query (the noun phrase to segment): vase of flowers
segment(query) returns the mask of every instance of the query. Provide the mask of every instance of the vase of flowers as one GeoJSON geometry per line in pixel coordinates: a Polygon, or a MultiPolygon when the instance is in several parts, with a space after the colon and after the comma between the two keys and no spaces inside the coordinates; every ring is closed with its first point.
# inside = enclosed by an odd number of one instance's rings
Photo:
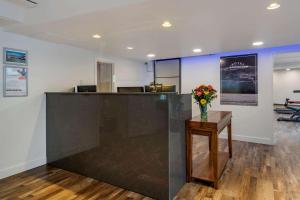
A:
{"type": "Polygon", "coordinates": [[[195,100],[198,105],[199,103],[199,107],[201,115],[201,119],[203,120],[207,120],[207,108],[208,104],[211,108],[211,102],[215,99],[217,98],[217,91],[210,85],[201,85],[197,87],[192,91],[193,98],[195,99],[195,100]]]}

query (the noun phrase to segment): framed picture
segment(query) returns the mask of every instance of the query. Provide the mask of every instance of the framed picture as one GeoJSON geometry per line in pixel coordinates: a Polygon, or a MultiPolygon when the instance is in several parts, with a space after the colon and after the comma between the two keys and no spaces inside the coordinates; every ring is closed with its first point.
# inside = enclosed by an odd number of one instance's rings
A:
{"type": "Polygon", "coordinates": [[[3,48],[3,60],[4,64],[12,65],[16,65],[21,66],[19,65],[26,66],[28,65],[28,52],[24,50],[13,49],[9,48],[3,48]]]}
{"type": "Polygon", "coordinates": [[[4,92],[4,97],[23,97],[28,96],[28,68],[15,66],[4,66],[4,92]]]}
{"type": "Polygon", "coordinates": [[[225,57],[220,57],[221,85],[221,105],[237,105],[258,106],[258,96],[257,61],[257,54],[249,54],[247,55],[241,55],[225,57]]]}

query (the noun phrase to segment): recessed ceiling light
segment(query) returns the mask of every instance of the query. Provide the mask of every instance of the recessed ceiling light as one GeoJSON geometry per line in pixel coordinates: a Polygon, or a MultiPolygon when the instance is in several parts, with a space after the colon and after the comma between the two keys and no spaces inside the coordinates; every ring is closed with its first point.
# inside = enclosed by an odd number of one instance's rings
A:
{"type": "Polygon", "coordinates": [[[193,49],[193,51],[194,53],[198,53],[202,52],[202,49],[196,48],[197,49],[193,49]]]}
{"type": "Polygon", "coordinates": [[[172,24],[168,21],[164,21],[162,25],[163,27],[168,28],[172,27],[172,24]]]}
{"type": "Polygon", "coordinates": [[[102,38],[101,37],[101,35],[95,34],[94,33],[93,38],[98,39],[102,38]]]}
{"type": "Polygon", "coordinates": [[[290,71],[291,69],[290,68],[286,68],[286,71],[290,71]]]}
{"type": "Polygon", "coordinates": [[[157,55],[153,54],[148,54],[147,57],[152,58],[153,58],[157,55]]]}
{"type": "Polygon", "coordinates": [[[134,48],[135,47],[130,47],[130,46],[126,48],[129,50],[133,50],[134,48]]]}
{"type": "Polygon", "coordinates": [[[258,42],[253,42],[253,46],[260,46],[264,44],[264,42],[260,41],[256,41],[258,42]]]}
{"type": "Polygon", "coordinates": [[[270,4],[267,8],[268,10],[272,10],[280,8],[280,4],[277,3],[274,3],[270,4]]]}

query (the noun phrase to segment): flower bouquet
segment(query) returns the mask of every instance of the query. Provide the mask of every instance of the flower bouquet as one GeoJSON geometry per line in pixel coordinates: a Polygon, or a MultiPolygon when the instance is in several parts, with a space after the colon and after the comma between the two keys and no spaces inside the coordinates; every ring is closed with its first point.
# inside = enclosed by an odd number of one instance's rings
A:
{"type": "Polygon", "coordinates": [[[207,118],[207,105],[210,105],[211,108],[211,102],[215,99],[217,98],[217,91],[210,85],[201,85],[197,87],[192,91],[193,98],[195,99],[195,100],[198,105],[199,103],[199,106],[201,114],[201,119],[206,120],[207,118]]]}

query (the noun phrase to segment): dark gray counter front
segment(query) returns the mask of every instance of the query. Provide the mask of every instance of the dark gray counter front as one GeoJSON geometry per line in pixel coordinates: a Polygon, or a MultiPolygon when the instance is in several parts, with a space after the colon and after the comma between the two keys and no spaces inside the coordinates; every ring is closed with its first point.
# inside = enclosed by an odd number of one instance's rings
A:
{"type": "Polygon", "coordinates": [[[191,118],[191,95],[164,94],[87,94],[47,93],[47,162],[51,165],[90,177],[157,199],[163,200],[172,199],[186,181],[185,166],[185,120],[191,118]]]}

